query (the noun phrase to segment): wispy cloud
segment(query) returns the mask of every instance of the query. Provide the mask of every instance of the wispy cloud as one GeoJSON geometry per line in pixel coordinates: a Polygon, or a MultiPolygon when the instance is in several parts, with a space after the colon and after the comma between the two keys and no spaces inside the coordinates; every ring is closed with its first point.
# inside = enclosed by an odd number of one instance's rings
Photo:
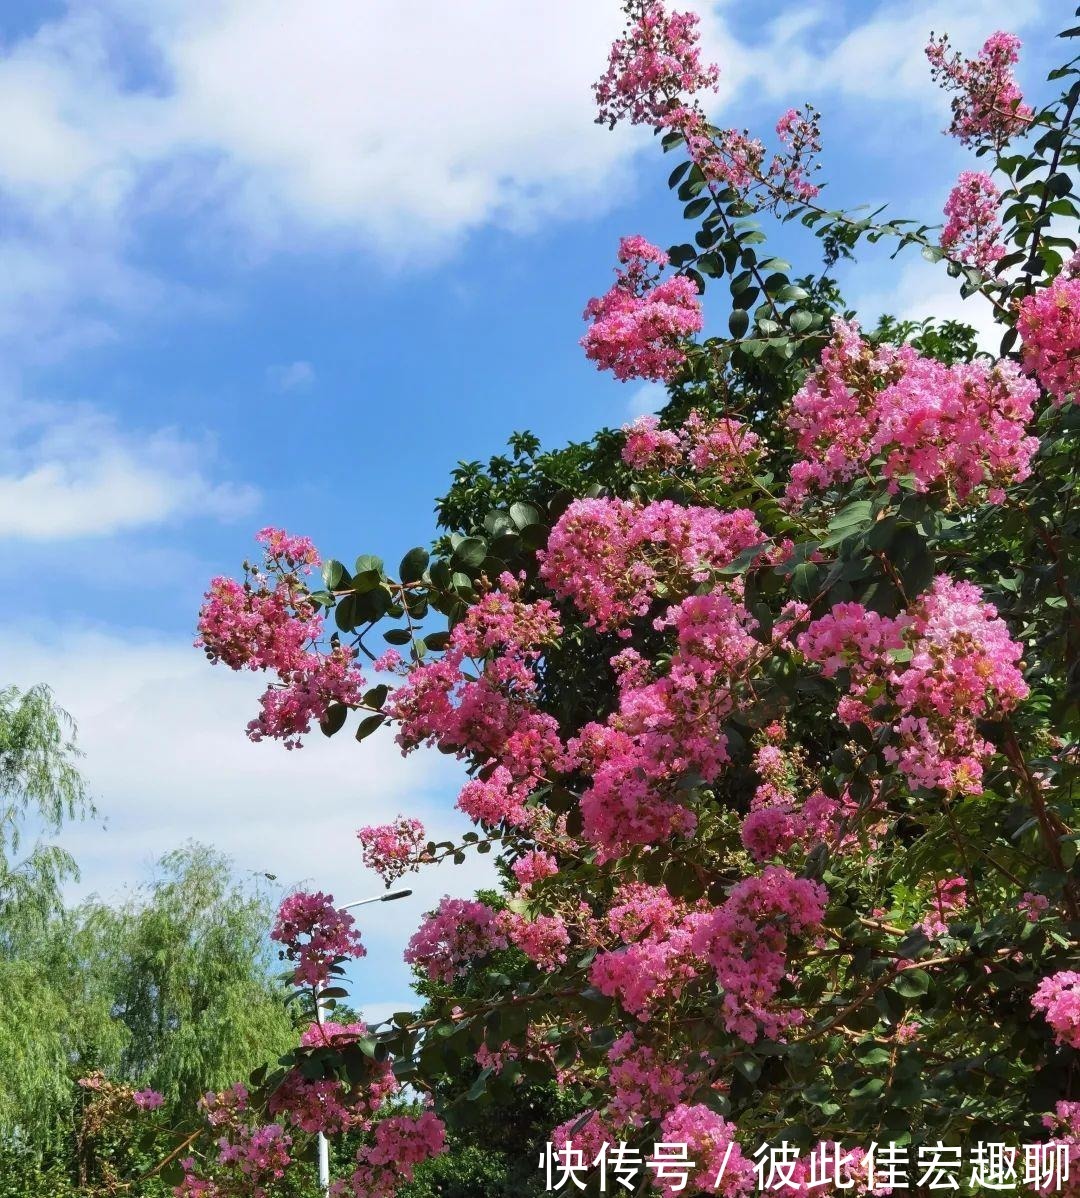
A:
{"type": "Polygon", "coordinates": [[[253,511],[259,494],[251,487],[213,479],[206,470],[214,458],[213,442],[188,439],[168,427],[143,434],[122,432],[113,420],[90,405],[25,403],[0,409],[5,419],[0,439],[0,540],[52,541],[75,538],[100,538],[198,516],[232,520],[253,511]]]}
{"type": "Polygon", "coordinates": [[[287,364],[275,365],[267,369],[267,380],[274,389],[284,393],[308,389],[314,384],[316,377],[315,369],[309,361],[298,360],[287,364]]]}

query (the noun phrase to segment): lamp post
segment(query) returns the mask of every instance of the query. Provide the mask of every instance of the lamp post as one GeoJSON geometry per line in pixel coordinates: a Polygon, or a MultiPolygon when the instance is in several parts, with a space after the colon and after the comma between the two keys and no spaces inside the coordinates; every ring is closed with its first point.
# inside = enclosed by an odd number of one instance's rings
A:
{"type": "MultiPolygon", "coordinates": [[[[324,1196],[328,1198],[330,1186],[329,1151],[329,1143],[325,1135],[320,1131],[317,1138],[318,1156],[318,1174],[320,1188],[324,1196]]],[[[388,902],[408,897],[413,893],[408,888],[394,892],[354,901],[343,906],[340,910],[349,910],[353,908],[377,902],[388,902]]],[[[323,987],[320,983],[316,988],[316,1020],[320,1027],[323,1023],[323,1005],[320,997],[323,987]]]]}

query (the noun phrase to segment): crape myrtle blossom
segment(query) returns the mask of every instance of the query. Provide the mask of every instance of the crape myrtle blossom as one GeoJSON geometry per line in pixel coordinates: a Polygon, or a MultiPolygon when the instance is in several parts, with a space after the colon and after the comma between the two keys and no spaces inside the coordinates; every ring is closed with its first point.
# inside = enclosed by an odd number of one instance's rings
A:
{"type": "Polygon", "coordinates": [[[941,245],[957,259],[986,273],[992,273],[998,260],[1006,254],[1005,245],[998,240],[1003,230],[997,214],[1002,196],[993,182],[985,172],[963,171],[948,196],[943,210],[947,220],[941,235],[941,245]]]}
{"type": "Polygon", "coordinates": [[[1064,269],[1050,285],[1033,292],[1021,301],[1017,325],[1023,344],[1022,354],[1023,366],[1049,394],[1057,406],[1071,399],[1075,403],[1080,395],[1080,281],[1070,269],[1064,269]]]}
{"type": "Polygon", "coordinates": [[[1057,1043],[1080,1049],[1080,972],[1065,970],[1042,979],[1032,999],[1032,1007],[1042,1014],[1053,1031],[1057,1043]]]}
{"type": "Polygon", "coordinates": [[[999,31],[990,36],[974,59],[965,58],[958,52],[949,53],[950,45],[947,36],[931,37],[925,51],[931,67],[931,77],[943,90],[956,93],[951,100],[952,120],[947,132],[969,147],[988,143],[999,149],[1012,137],[1026,128],[1033,116],[1032,110],[1023,100],[1012,71],[1019,58],[1020,39],[1015,34],[999,31]]]}
{"type": "Polygon", "coordinates": [[[351,914],[334,906],[332,896],[322,893],[297,892],[285,898],[280,907],[270,938],[283,945],[282,958],[296,963],[293,982],[297,985],[320,986],[329,980],[331,967],[344,958],[358,958],[366,955],[351,914]]]}
{"type": "Polygon", "coordinates": [[[352,706],[360,701],[364,683],[355,663],[356,651],[341,644],[324,651],[320,643],[325,628],[301,578],[320,560],[308,538],[291,536],[281,529],[265,528],[256,539],[266,548],[261,568],[245,563],[244,583],[223,577],[214,578],[200,608],[196,646],[204,649],[211,662],[220,662],[235,670],[248,669],[275,673],[278,680],[260,698],[260,715],[247,726],[250,739],[280,738],[288,748],[298,748],[313,722],[321,722],[332,702],[352,706]]]}
{"type": "Polygon", "coordinates": [[[617,998],[624,1010],[647,1023],[659,1009],[679,996],[689,983],[712,971],[723,990],[723,1021],[727,1032],[752,1044],[761,1034],[774,1039],[803,1020],[801,1011],[778,1004],[778,994],[788,969],[787,956],[790,940],[819,929],[828,895],[820,883],[796,877],[783,867],[769,866],[763,873],[745,878],[734,886],[728,898],[716,908],[682,908],[675,917],[623,947],[598,953],[590,968],[590,980],[603,994],[617,998]]]}
{"type": "Polygon", "coordinates": [[[967,883],[965,878],[958,876],[936,882],[929,905],[929,912],[920,925],[927,937],[933,939],[947,934],[949,921],[968,907],[967,883]]]}
{"type": "MultiPolygon", "coordinates": [[[[735,1138],[736,1127],[704,1104],[684,1104],[677,1106],[666,1115],[661,1124],[662,1138],[665,1143],[687,1144],[687,1158],[695,1164],[684,1189],[690,1192],[717,1193],[726,1198],[736,1198],[753,1192],[756,1188],[756,1177],[753,1163],[745,1157],[735,1138]]],[[[665,1198],[671,1198],[684,1191],[681,1177],[659,1182],[665,1198]]]]}
{"type": "Polygon", "coordinates": [[[430,980],[448,983],[465,971],[473,960],[508,946],[509,940],[499,912],[477,900],[444,897],[436,910],[428,914],[409,942],[404,955],[404,960],[422,970],[430,980]]]}
{"type": "Polygon", "coordinates": [[[574,500],[553,527],[546,549],[537,556],[541,563],[541,576],[559,598],[570,601],[586,619],[586,624],[599,630],[612,630],[648,613],[661,590],[668,594],[685,594],[730,563],[745,550],[768,541],[752,512],[744,508],[724,513],[708,507],[685,507],[667,500],[641,505],[628,500],[599,498],[574,500]]]}
{"type": "Polygon", "coordinates": [[[892,741],[884,750],[885,759],[897,765],[912,787],[939,788],[955,794],[980,793],[984,763],[994,749],[977,731],[977,720],[998,718],[1014,709],[1029,693],[1019,666],[1023,653],[994,608],[974,585],[939,576],[928,591],[899,617],[883,617],[856,603],[839,603],[797,637],[798,649],[810,660],[819,664],[828,678],[844,668],[850,679],[850,691],[836,711],[842,722],[881,726],[870,710],[885,699],[891,704],[892,741]]]}
{"type": "Polygon", "coordinates": [[[356,833],[363,847],[363,863],[378,874],[387,886],[406,873],[417,870],[421,862],[426,859],[427,834],[421,820],[400,815],[388,825],[366,826],[356,833]]]}
{"type": "Polygon", "coordinates": [[[787,495],[793,502],[803,502],[811,493],[848,481],[867,471],[871,460],[881,456],[889,491],[896,492],[901,477],[911,476],[918,492],[940,488],[961,503],[982,497],[992,503],[1003,502],[1006,487],[1027,479],[1039,440],[1026,433],[1038,392],[1010,361],[959,363],[949,366],[919,354],[912,346],[875,345],[861,337],[856,324],[835,318],[832,339],[823,352],[820,365],[794,397],[788,419],[801,458],[793,465],[787,495]]]}
{"type": "Polygon", "coordinates": [[[668,262],[668,255],[641,237],[624,237],[620,242],[616,283],[602,296],[589,299],[583,317],[593,323],[581,340],[588,359],[597,363],[598,369],[610,369],[621,382],[635,378],[669,382],[687,359],[681,342],[704,327],[698,290],[690,278],[679,274],[662,280],[659,275],[668,262]]]}
{"type": "Polygon", "coordinates": [[[430,1109],[417,1117],[404,1114],[390,1116],[375,1124],[372,1133],[372,1143],[360,1148],[357,1153],[357,1164],[347,1183],[335,1183],[334,1195],[351,1195],[355,1198],[392,1198],[403,1182],[412,1181],[416,1166],[444,1152],[446,1145],[445,1125],[430,1109]]]}
{"type": "Polygon", "coordinates": [[[1066,1198],[1076,1198],[1080,1191],[1080,1101],[1063,1101],[1056,1102],[1054,1113],[1043,1117],[1043,1125],[1051,1134],[1051,1144],[1061,1145],[1067,1162],[1067,1168],[1062,1168],[1062,1177],[1047,1185],[1039,1185],[1032,1187],[1039,1193],[1059,1192],[1066,1198]]]}
{"type": "Polygon", "coordinates": [[[761,438],[742,421],[729,416],[710,420],[696,410],[690,412],[682,426],[676,430],[661,428],[657,416],[645,414],[622,428],[625,436],[622,458],[627,465],[638,470],[669,470],[688,466],[698,473],[707,474],[727,482],[749,473],[761,438]]]}
{"type": "Polygon", "coordinates": [[[718,196],[726,188],[734,189],[756,209],[778,210],[785,205],[797,205],[814,199],[820,190],[810,177],[818,169],[815,159],[821,148],[819,116],[811,106],[788,110],[777,120],[776,131],[780,147],[766,163],[768,153],[763,142],[746,130],[715,128],[697,105],[679,105],[671,108],[664,119],[664,126],[679,134],[684,139],[690,159],[698,169],[713,195],[718,196]]]}
{"type": "Polygon", "coordinates": [[[715,65],[702,65],[698,44],[698,18],[694,13],[667,12],[660,0],[629,0],[623,7],[627,17],[626,32],[612,44],[607,70],[593,88],[599,110],[597,121],[613,128],[620,120],[659,126],[672,105],[681,96],[692,97],[698,92],[715,90],[719,73],[715,65]]]}

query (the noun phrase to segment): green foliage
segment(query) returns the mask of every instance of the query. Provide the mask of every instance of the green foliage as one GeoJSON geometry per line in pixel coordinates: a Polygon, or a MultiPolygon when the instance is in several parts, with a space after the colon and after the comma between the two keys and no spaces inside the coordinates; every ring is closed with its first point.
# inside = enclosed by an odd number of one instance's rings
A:
{"type": "Polygon", "coordinates": [[[297,1038],[265,935],[274,911],[268,895],[234,880],[228,859],[194,843],[161,859],[151,881],[115,907],[95,898],[70,911],[53,916],[0,955],[0,1147],[32,1177],[76,1176],[73,1144],[85,1098],[75,1081],[95,1070],[136,1087],[151,1087],[165,1094],[166,1106],[158,1115],[142,1117],[142,1126],[163,1133],[134,1144],[125,1136],[95,1144],[94,1153],[120,1161],[136,1173],[154,1164],[167,1150],[166,1125],[192,1121],[198,1097],[209,1088],[222,1088],[280,1056],[297,1038]]]}
{"type": "Polygon", "coordinates": [[[71,718],[56,705],[48,688],[40,685],[21,692],[12,686],[0,690],[0,947],[58,909],[63,881],[78,875],[76,864],[68,852],[37,839],[24,858],[18,856],[27,828],[56,833],[64,821],[88,814],[92,810],[78,768],[71,718]]]}

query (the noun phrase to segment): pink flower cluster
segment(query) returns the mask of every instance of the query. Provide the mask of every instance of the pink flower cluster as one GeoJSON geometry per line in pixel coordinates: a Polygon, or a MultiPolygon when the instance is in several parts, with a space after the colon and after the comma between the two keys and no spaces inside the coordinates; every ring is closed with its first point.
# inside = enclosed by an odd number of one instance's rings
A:
{"type": "Polygon", "coordinates": [[[931,37],[925,51],[931,67],[931,77],[944,90],[956,93],[951,101],[952,119],[948,132],[966,145],[975,146],[987,143],[999,148],[1031,122],[1033,111],[1023,100],[1012,71],[1018,59],[1020,40],[1016,35],[999,31],[990,36],[974,59],[966,59],[958,52],[950,53],[948,37],[931,37]]]}
{"type": "Polygon", "coordinates": [[[1026,371],[1031,373],[1059,406],[1071,398],[1076,403],[1080,394],[1080,279],[1064,271],[1049,286],[1033,292],[1021,301],[1017,325],[1023,344],[1023,364],[1026,371]]]}
{"type": "Polygon", "coordinates": [[[601,630],[615,629],[647,614],[657,596],[685,595],[748,548],[767,541],[752,512],[744,508],[724,513],[708,507],[684,507],[667,500],[641,506],[625,499],[601,498],[574,500],[551,530],[546,550],[539,554],[541,577],[560,599],[569,600],[586,618],[586,624],[601,630]]]}
{"type": "Polygon", "coordinates": [[[505,911],[499,913],[498,926],[508,942],[521,951],[533,962],[546,972],[553,971],[566,962],[570,936],[564,921],[560,915],[536,915],[530,919],[515,912],[505,911]]]}
{"type": "Polygon", "coordinates": [[[719,72],[715,65],[702,66],[698,45],[697,16],[692,13],[667,12],[660,0],[629,0],[625,7],[628,18],[626,32],[612,45],[607,70],[593,88],[599,109],[598,122],[614,127],[619,120],[627,119],[634,123],[662,124],[665,115],[680,95],[690,95],[716,87],[719,72]]]}
{"type": "Polygon", "coordinates": [[[702,173],[709,188],[716,195],[722,187],[730,187],[742,193],[744,201],[754,199],[755,206],[775,210],[784,204],[796,204],[813,199],[820,190],[810,179],[817,167],[814,161],[821,148],[819,116],[812,108],[786,110],[775,125],[780,147],[766,166],[766,146],[746,130],[713,128],[697,105],[678,105],[668,112],[663,125],[679,133],[685,140],[690,158],[702,173]]]}
{"type": "Polygon", "coordinates": [[[1043,1124],[1051,1134],[1051,1143],[1062,1146],[1065,1158],[1058,1177],[1044,1186],[1034,1185],[1035,1192],[1044,1194],[1057,1193],[1066,1198],[1076,1198],[1080,1193],[1080,1101],[1060,1101],[1056,1103],[1054,1115],[1043,1116],[1043,1124]]]}
{"type": "Polygon", "coordinates": [[[448,983],[465,971],[473,960],[508,946],[509,942],[500,913],[480,901],[444,897],[435,911],[429,914],[410,940],[404,954],[404,961],[422,970],[430,980],[448,983]]]}
{"type": "Polygon", "coordinates": [[[729,760],[723,723],[736,707],[736,698],[746,667],[761,647],[750,633],[756,624],[741,605],[721,591],[686,598],[654,622],[656,630],[674,629],[676,641],[667,669],[654,676],[644,670],[644,661],[627,651],[620,655],[619,705],[604,724],[588,723],[568,745],[569,758],[591,779],[580,800],[584,837],[598,848],[600,861],[617,857],[632,844],[655,844],[674,835],[689,835],[697,822],[674,787],[680,778],[691,771],[710,781],[729,760]]]}
{"type": "Polygon", "coordinates": [[[661,920],[657,923],[654,897],[644,888],[627,896],[631,904],[646,907],[636,920],[645,930],[644,935],[621,948],[598,953],[590,969],[590,980],[603,994],[616,998],[627,1012],[645,1022],[664,1005],[676,999],[687,984],[711,968],[723,990],[724,1028],[751,1044],[762,1034],[774,1038],[803,1019],[800,1011],[777,1006],[776,998],[787,971],[788,941],[819,929],[828,895],[819,883],[797,877],[780,866],[770,866],[762,873],[741,880],[721,906],[709,909],[668,908],[669,899],[660,901],[661,920]]]}
{"type": "Polygon", "coordinates": [[[554,876],[559,872],[556,860],[552,855],[544,851],[532,850],[515,861],[512,867],[512,871],[519,884],[523,887],[529,886],[548,877],[554,876]]]}
{"type": "Polygon", "coordinates": [[[177,1198],[215,1198],[219,1194],[230,1192],[236,1186],[257,1198],[267,1193],[267,1187],[283,1177],[292,1160],[290,1155],[291,1139],[280,1124],[271,1123],[252,1127],[241,1127],[218,1141],[218,1165],[225,1169],[224,1185],[219,1188],[216,1183],[200,1177],[195,1173],[195,1163],[191,1157],[182,1162],[184,1177],[175,1191],[177,1198]]]}
{"type": "MultiPolygon", "coordinates": [[[[687,1158],[696,1164],[684,1189],[689,1192],[716,1193],[726,1198],[738,1198],[756,1189],[756,1176],[753,1162],[745,1157],[735,1138],[736,1127],[704,1104],[680,1104],[666,1115],[661,1124],[662,1140],[666,1143],[687,1144],[687,1158]]],[[[666,1198],[671,1198],[684,1190],[681,1177],[659,1182],[666,1198]]]]}
{"type": "Polygon", "coordinates": [[[762,874],[739,881],[723,904],[698,920],[694,932],[694,949],[712,965],[724,994],[723,1004],[725,1028],[752,1044],[760,1032],[775,1040],[786,1028],[802,1022],[802,1011],[776,1008],[774,1001],[786,974],[789,940],[820,928],[828,893],[820,883],[796,877],[781,866],[769,866],[762,874]]]}
{"type": "Polygon", "coordinates": [[[795,771],[787,754],[776,744],[765,744],[755,753],[754,768],[761,780],[751,800],[750,809],[741,826],[742,844],[756,861],[764,862],[797,848],[806,853],[816,844],[825,843],[837,852],[853,846],[858,842],[860,830],[867,843],[875,844],[884,830],[880,822],[863,822],[861,830],[855,825],[860,816],[860,807],[846,791],[837,799],[815,789],[802,803],[797,799],[795,771]]]}
{"type": "Polygon", "coordinates": [[[148,1088],[133,1093],[133,1101],[140,1110],[152,1110],[157,1109],[164,1105],[164,1098],[162,1094],[152,1089],[148,1088]]]}
{"type": "MultiPolygon", "coordinates": [[[[416,1166],[442,1153],[446,1145],[445,1125],[432,1111],[425,1111],[417,1117],[402,1114],[388,1117],[375,1125],[372,1132],[372,1143],[360,1148],[357,1153],[357,1166],[349,1180],[349,1192],[356,1198],[392,1198],[402,1184],[412,1180],[416,1166]]],[[[343,1185],[336,1193],[345,1193],[343,1185]]]]}
{"type": "Polygon", "coordinates": [[[417,870],[426,856],[427,835],[423,824],[417,819],[400,815],[391,824],[363,827],[356,833],[363,847],[363,863],[378,874],[387,886],[406,873],[417,870]]]}
{"type": "Polygon", "coordinates": [[[435,744],[443,751],[474,758],[479,768],[478,776],[463,788],[457,806],[476,821],[491,825],[527,826],[530,817],[523,804],[537,784],[564,755],[555,718],[538,710],[535,665],[541,644],[559,635],[561,628],[547,600],[528,605],[519,599],[519,583],[509,575],[502,575],[499,591],[492,591],[454,628],[444,657],[418,664],[388,699],[384,708],[399,725],[396,741],[406,754],[423,744],[435,744]],[[464,671],[465,658],[494,654],[478,676],[464,671]]]}
{"type": "Polygon", "coordinates": [[[264,547],[267,557],[273,560],[281,570],[300,570],[306,574],[321,563],[319,554],[311,540],[304,536],[293,536],[281,529],[266,526],[255,535],[255,541],[264,547]]]}
{"type": "Polygon", "coordinates": [[[322,893],[295,892],[282,902],[270,938],[283,945],[282,958],[296,962],[294,981],[296,985],[318,986],[326,983],[330,975],[330,968],[342,959],[363,957],[366,952],[354,927],[353,917],[346,910],[335,908],[332,896],[322,893]]]}
{"type": "Polygon", "coordinates": [[[870,709],[885,700],[892,706],[893,743],[885,748],[886,759],[897,763],[912,787],[941,788],[955,794],[980,793],[983,763],[993,754],[993,747],[977,733],[977,720],[998,718],[1027,697],[1028,689],[1019,668],[1023,648],[1011,639],[1006,625],[974,585],[940,576],[907,612],[895,618],[882,617],[855,603],[838,604],[799,635],[797,648],[810,660],[821,665],[826,676],[834,676],[841,667],[849,671],[851,691],[841,702],[837,714],[843,722],[880,726],[870,709]]]}
{"type": "Polygon", "coordinates": [[[708,473],[726,482],[749,473],[755,451],[760,443],[760,437],[740,420],[724,417],[709,421],[697,411],[692,411],[679,430],[662,429],[656,416],[644,415],[624,427],[625,441],[622,453],[623,462],[635,469],[673,470],[686,463],[699,473],[708,473]]]}
{"type": "Polygon", "coordinates": [[[263,568],[248,568],[243,584],[221,576],[212,580],[199,613],[197,646],[203,648],[212,662],[222,662],[231,668],[269,671],[278,674],[278,682],[262,694],[260,716],[248,725],[248,736],[256,741],[269,737],[283,740],[287,748],[299,747],[312,722],[321,720],[332,702],[353,705],[359,701],[364,681],[355,665],[355,651],[340,645],[325,653],[318,649],[324,623],[309,600],[300,576],[320,559],[307,538],[290,536],[282,530],[266,528],[256,538],[266,547],[263,568]]]}
{"type": "Polygon", "coordinates": [[[947,934],[949,921],[966,909],[968,901],[966,880],[962,877],[958,876],[936,882],[928,913],[920,925],[926,936],[932,939],[947,934]]]}
{"type": "Polygon", "coordinates": [[[1032,999],[1032,1007],[1042,1014],[1054,1032],[1056,1042],[1080,1049],[1080,972],[1065,970],[1044,978],[1039,984],[1032,999]]]}
{"type": "Polygon", "coordinates": [[[505,571],[498,579],[498,586],[483,593],[453,630],[451,644],[469,658],[480,659],[492,653],[508,654],[530,660],[539,656],[543,647],[557,640],[562,632],[562,626],[551,603],[544,598],[530,603],[522,600],[521,596],[524,574],[519,578],[505,571]]]}
{"type": "Polygon", "coordinates": [[[1049,907],[1049,899],[1044,895],[1028,891],[1025,891],[1018,903],[1018,908],[1025,916],[1028,922],[1037,922],[1040,917],[1049,907]]]}
{"type": "Polygon", "coordinates": [[[660,271],[669,262],[666,254],[640,236],[621,239],[616,283],[602,296],[589,299],[583,317],[593,323],[581,340],[588,359],[597,363],[598,369],[610,369],[620,381],[636,378],[669,382],[686,360],[682,342],[703,327],[700,299],[694,282],[681,274],[661,280],[660,271]]]}
{"type": "Polygon", "coordinates": [[[1006,254],[1005,246],[998,239],[1003,230],[998,215],[1001,196],[993,181],[984,172],[962,171],[943,208],[947,221],[941,234],[941,245],[957,259],[986,273],[992,273],[996,263],[1006,254]]]}
{"type": "Polygon", "coordinates": [[[823,351],[820,366],[795,395],[788,420],[802,458],[793,465],[787,494],[792,501],[802,501],[813,491],[855,478],[877,455],[884,457],[883,474],[894,492],[901,477],[911,476],[918,491],[941,487],[961,502],[984,491],[989,502],[1002,502],[1005,487],[1028,478],[1038,440],[1025,434],[1038,393],[1007,359],[989,366],[981,362],[946,365],[918,354],[912,347],[874,346],[862,338],[855,324],[836,319],[832,341],[823,351]]]}
{"type": "Polygon", "coordinates": [[[612,1095],[608,1110],[620,1125],[640,1127],[648,1120],[657,1119],[686,1098],[696,1085],[696,1080],[682,1064],[670,1059],[670,1053],[639,1041],[629,1030],[614,1042],[608,1052],[609,1077],[612,1095]]]}
{"type": "MultiPolygon", "coordinates": [[[[270,1112],[283,1115],[297,1126],[310,1132],[321,1130],[326,1134],[367,1126],[385,1099],[398,1091],[400,1084],[394,1074],[391,1060],[375,1064],[373,1075],[360,1087],[348,1087],[334,1079],[311,1080],[304,1078],[299,1070],[292,1070],[270,1101],[270,1112]]],[[[301,1034],[301,1047],[343,1047],[366,1035],[368,1028],[362,1021],[345,1024],[325,1020],[312,1024],[301,1034]]]]}

